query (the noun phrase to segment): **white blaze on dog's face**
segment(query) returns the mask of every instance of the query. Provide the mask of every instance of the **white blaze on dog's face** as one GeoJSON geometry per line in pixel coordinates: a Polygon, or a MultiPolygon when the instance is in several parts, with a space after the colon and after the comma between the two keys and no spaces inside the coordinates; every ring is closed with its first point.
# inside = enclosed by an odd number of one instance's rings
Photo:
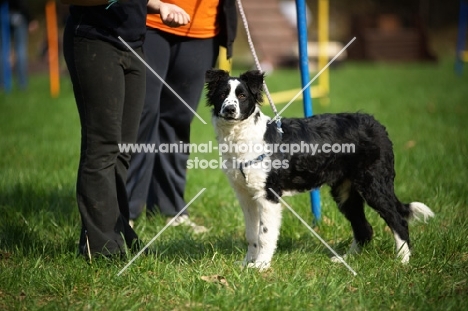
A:
{"type": "Polygon", "coordinates": [[[219,114],[220,116],[227,119],[238,119],[240,115],[240,100],[244,100],[246,96],[242,92],[241,90],[237,90],[238,86],[242,83],[238,80],[232,79],[228,81],[229,92],[223,102],[219,114]],[[236,90],[238,94],[236,94],[236,90]]]}

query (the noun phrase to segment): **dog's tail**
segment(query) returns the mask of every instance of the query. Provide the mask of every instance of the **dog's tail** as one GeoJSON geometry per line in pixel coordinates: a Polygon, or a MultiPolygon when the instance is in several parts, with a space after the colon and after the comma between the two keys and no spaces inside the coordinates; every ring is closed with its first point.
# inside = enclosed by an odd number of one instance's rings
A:
{"type": "Polygon", "coordinates": [[[405,204],[409,211],[408,220],[414,219],[418,221],[422,221],[426,223],[429,218],[434,217],[434,213],[429,207],[422,203],[418,202],[411,202],[413,203],[405,204]]]}

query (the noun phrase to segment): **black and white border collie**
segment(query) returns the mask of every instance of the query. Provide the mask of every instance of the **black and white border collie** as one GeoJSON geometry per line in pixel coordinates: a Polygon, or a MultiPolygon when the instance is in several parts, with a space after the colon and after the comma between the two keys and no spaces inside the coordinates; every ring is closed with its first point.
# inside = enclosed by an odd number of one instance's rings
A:
{"type": "Polygon", "coordinates": [[[365,216],[364,209],[365,202],[380,215],[391,229],[395,238],[397,257],[404,263],[408,262],[411,254],[408,221],[412,218],[425,220],[435,215],[425,204],[417,202],[406,204],[399,201],[394,192],[394,157],[391,143],[385,128],[370,115],[359,113],[324,114],[306,118],[282,118],[282,133],[278,130],[275,122],[261,112],[260,107],[262,101],[264,73],[254,70],[243,73],[240,77],[230,77],[227,72],[220,70],[209,70],[206,74],[207,104],[212,108],[212,116],[218,143],[226,145],[223,149],[224,170],[236,194],[244,214],[248,249],[243,265],[263,269],[269,268],[277,243],[281,222],[281,207],[277,194],[281,196],[310,190],[328,184],[339,209],[351,223],[354,239],[348,254],[359,252],[360,247],[371,240],[373,231],[365,216]],[[275,145],[302,144],[320,145],[342,143],[354,145],[354,153],[337,153],[284,152],[270,148],[275,145]],[[248,146],[263,146],[266,148],[234,148],[241,145],[248,146]],[[275,162],[280,165],[271,165],[275,162]]]}

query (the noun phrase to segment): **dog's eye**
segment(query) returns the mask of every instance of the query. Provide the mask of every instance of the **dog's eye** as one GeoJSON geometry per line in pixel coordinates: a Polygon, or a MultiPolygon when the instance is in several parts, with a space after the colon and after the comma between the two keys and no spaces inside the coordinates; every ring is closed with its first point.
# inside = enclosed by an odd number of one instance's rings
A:
{"type": "Polygon", "coordinates": [[[224,92],[220,94],[220,98],[223,99],[225,99],[227,97],[227,93],[225,92],[224,92]]]}
{"type": "Polygon", "coordinates": [[[238,99],[242,99],[241,100],[246,98],[246,96],[245,95],[241,93],[242,94],[238,94],[238,99]]]}

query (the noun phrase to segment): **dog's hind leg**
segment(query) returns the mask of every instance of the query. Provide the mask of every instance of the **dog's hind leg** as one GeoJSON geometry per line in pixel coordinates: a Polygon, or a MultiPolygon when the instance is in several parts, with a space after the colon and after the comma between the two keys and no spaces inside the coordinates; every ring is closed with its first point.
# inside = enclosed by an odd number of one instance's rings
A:
{"type": "Polygon", "coordinates": [[[260,222],[258,237],[259,244],[258,257],[252,266],[261,270],[269,268],[274,252],[275,252],[279,235],[282,215],[281,214],[281,206],[279,202],[273,202],[265,198],[258,198],[257,201],[259,206],[260,222]]]}
{"type": "Polygon", "coordinates": [[[364,200],[348,179],[339,184],[332,187],[331,193],[340,210],[351,224],[354,238],[353,242],[347,254],[352,255],[360,252],[362,246],[371,240],[373,235],[373,230],[366,218],[364,210],[364,200]]]}
{"type": "Polygon", "coordinates": [[[397,198],[394,192],[393,181],[385,181],[383,177],[375,178],[364,186],[360,187],[359,191],[369,206],[378,212],[378,213],[385,221],[392,231],[395,239],[397,256],[403,264],[408,262],[411,254],[410,247],[410,243],[408,223],[408,219],[409,210],[397,198]],[[402,211],[408,210],[406,213],[402,211]]]}

